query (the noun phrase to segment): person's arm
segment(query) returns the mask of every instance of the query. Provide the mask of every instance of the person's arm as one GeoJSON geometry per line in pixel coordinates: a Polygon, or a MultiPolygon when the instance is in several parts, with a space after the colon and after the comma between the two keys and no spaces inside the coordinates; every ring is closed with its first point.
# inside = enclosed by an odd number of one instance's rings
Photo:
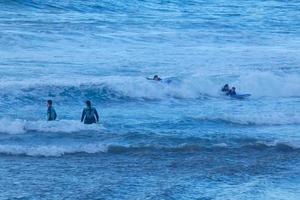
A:
{"type": "Polygon", "coordinates": [[[47,121],[50,121],[51,117],[51,111],[49,107],[47,110],[47,121]]]}
{"type": "Polygon", "coordinates": [[[94,111],[96,118],[97,122],[99,122],[99,116],[97,110],[95,108],[95,113],[94,111]]]}
{"type": "Polygon", "coordinates": [[[53,110],[54,112],[54,120],[58,119],[57,118],[57,114],[55,109],[53,110]]]}
{"type": "Polygon", "coordinates": [[[82,114],[81,121],[82,123],[86,114],[85,109],[83,109],[82,114]]]}

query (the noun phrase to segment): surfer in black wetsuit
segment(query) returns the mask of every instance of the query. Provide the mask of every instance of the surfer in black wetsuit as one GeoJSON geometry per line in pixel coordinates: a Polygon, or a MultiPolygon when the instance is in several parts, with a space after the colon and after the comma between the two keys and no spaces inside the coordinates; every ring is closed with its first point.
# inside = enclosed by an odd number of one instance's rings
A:
{"type": "Polygon", "coordinates": [[[153,78],[153,80],[159,81],[163,80],[157,75],[156,74],[153,78]]]}
{"type": "Polygon", "coordinates": [[[98,123],[99,121],[99,116],[97,110],[93,107],[91,105],[91,101],[87,100],[89,101],[86,101],[86,108],[84,108],[82,113],[81,122],[84,122],[84,124],[89,124],[98,123]]]}
{"type": "Polygon", "coordinates": [[[233,87],[225,94],[231,96],[232,96],[236,95],[236,91],[234,90],[237,88],[233,87]]]}
{"type": "Polygon", "coordinates": [[[229,86],[230,85],[226,84],[222,87],[221,91],[224,92],[229,92],[230,88],[229,90],[229,86]]]}
{"type": "Polygon", "coordinates": [[[148,80],[161,81],[162,79],[157,75],[156,75],[152,78],[147,78],[148,80]]]}
{"type": "Polygon", "coordinates": [[[56,120],[57,116],[56,112],[53,106],[51,105],[53,104],[52,100],[48,100],[47,103],[47,108],[48,106],[47,113],[47,121],[52,121],[56,120]]]}

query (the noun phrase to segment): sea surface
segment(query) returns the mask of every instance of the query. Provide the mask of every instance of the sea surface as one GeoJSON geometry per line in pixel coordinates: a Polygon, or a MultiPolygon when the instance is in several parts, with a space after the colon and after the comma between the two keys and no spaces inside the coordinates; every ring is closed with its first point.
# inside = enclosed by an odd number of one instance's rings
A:
{"type": "Polygon", "coordinates": [[[50,199],[85,199],[190,200],[238,200],[245,199],[300,200],[300,1],[296,0],[81,0],[0,0],[0,199],[50,199]],[[87,126],[80,123],[81,113],[86,99],[90,99],[100,114],[101,123],[87,126]],[[238,94],[252,94],[248,99],[235,99],[221,93],[220,88],[226,83],[235,86],[238,94]],[[46,122],[47,99],[52,99],[59,119],[54,122],[46,122]],[[162,83],[145,79],[156,74],[162,77],[162,83]]]}

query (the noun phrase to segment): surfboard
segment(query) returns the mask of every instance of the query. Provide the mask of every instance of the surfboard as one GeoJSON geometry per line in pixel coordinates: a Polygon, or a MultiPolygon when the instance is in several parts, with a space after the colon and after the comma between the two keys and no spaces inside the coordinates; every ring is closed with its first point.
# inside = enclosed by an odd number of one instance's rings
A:
{"type": "Polygon", "coordinates": [[[239,99],[243,99],[247,98],[251,96],[251,94],[238,94],[234,95],[230,95],[231,98],[239,99]]]}
{"type": "Polygon", "coordinates": [[[162,83],[167,83],[168,84],[172,82],[172,80],[166,79],[156,80],[150,77],[148,77],[145,79],[152,81],[162,83]]]}
{"type": "Polygon", "coordinates": [[[146,77],[147,80],[153,81],[166,84],[172,84],[170,83],[174,84],[178,84],[181,82],[176,78],[172,77],[166,78],[164,78],[160,80],[155,80],[151,77],[146,77]]]}

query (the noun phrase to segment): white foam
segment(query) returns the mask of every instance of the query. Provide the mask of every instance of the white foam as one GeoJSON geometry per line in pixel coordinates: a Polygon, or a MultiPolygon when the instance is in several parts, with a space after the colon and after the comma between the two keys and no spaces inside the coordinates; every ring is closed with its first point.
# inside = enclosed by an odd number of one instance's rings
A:
{"type": "Polygon", "coordinates": [[[49,132],[55,132],[70,133],[84,131],[100,131],[104,129],[104,127],[103,126],[98,124],[86,125],[80,122],[81,121],[70,120],[50,121],[52,122],[44,121],[29,121],[17,119],[14,120],[10,119],[2,118],[4,119],[0,119],[0,132],[2,133],[15,134],[20,134],[24,133],[28,131],[49,132]]]}
{"type": "Polygon", "coordinates": [[[82,144],[66,146],[52,145],[27,146],[21,145],[13,145],[8,144],[4,145],[0,145],[0,153],[4,154],[17,155],[39,156],[63,156],[64,154],[81,153],[94,153],[107,152],[108,147],[106,145],[98,144],[82,144]]]}
{"type": "Polygon", "coordinates": [[[236,85],[239,90],[246,93],[250,93],[255,96],[264,96],[279,97],[296,96],[300,96],[300,78],[299,74],[288,74],[282,75],[276,74],[269,72],[251,72],[253,73],[243,74],[232,84],[236,85]]]}
{"type": "Polygon", "coordinates": [[[4,133],[15,134],[25,133],[25,126],[26,122],[23,120],[18,120],[20,119],[15,120],[7,119],[0,119],[0,133],[4,133]]]}
{"type": "Polygon", "coordinates": [[[212,145],[214,147],[218,147],[223,148],[228,147],[228,144],[224,143],[220,143],[212,145]]]}

